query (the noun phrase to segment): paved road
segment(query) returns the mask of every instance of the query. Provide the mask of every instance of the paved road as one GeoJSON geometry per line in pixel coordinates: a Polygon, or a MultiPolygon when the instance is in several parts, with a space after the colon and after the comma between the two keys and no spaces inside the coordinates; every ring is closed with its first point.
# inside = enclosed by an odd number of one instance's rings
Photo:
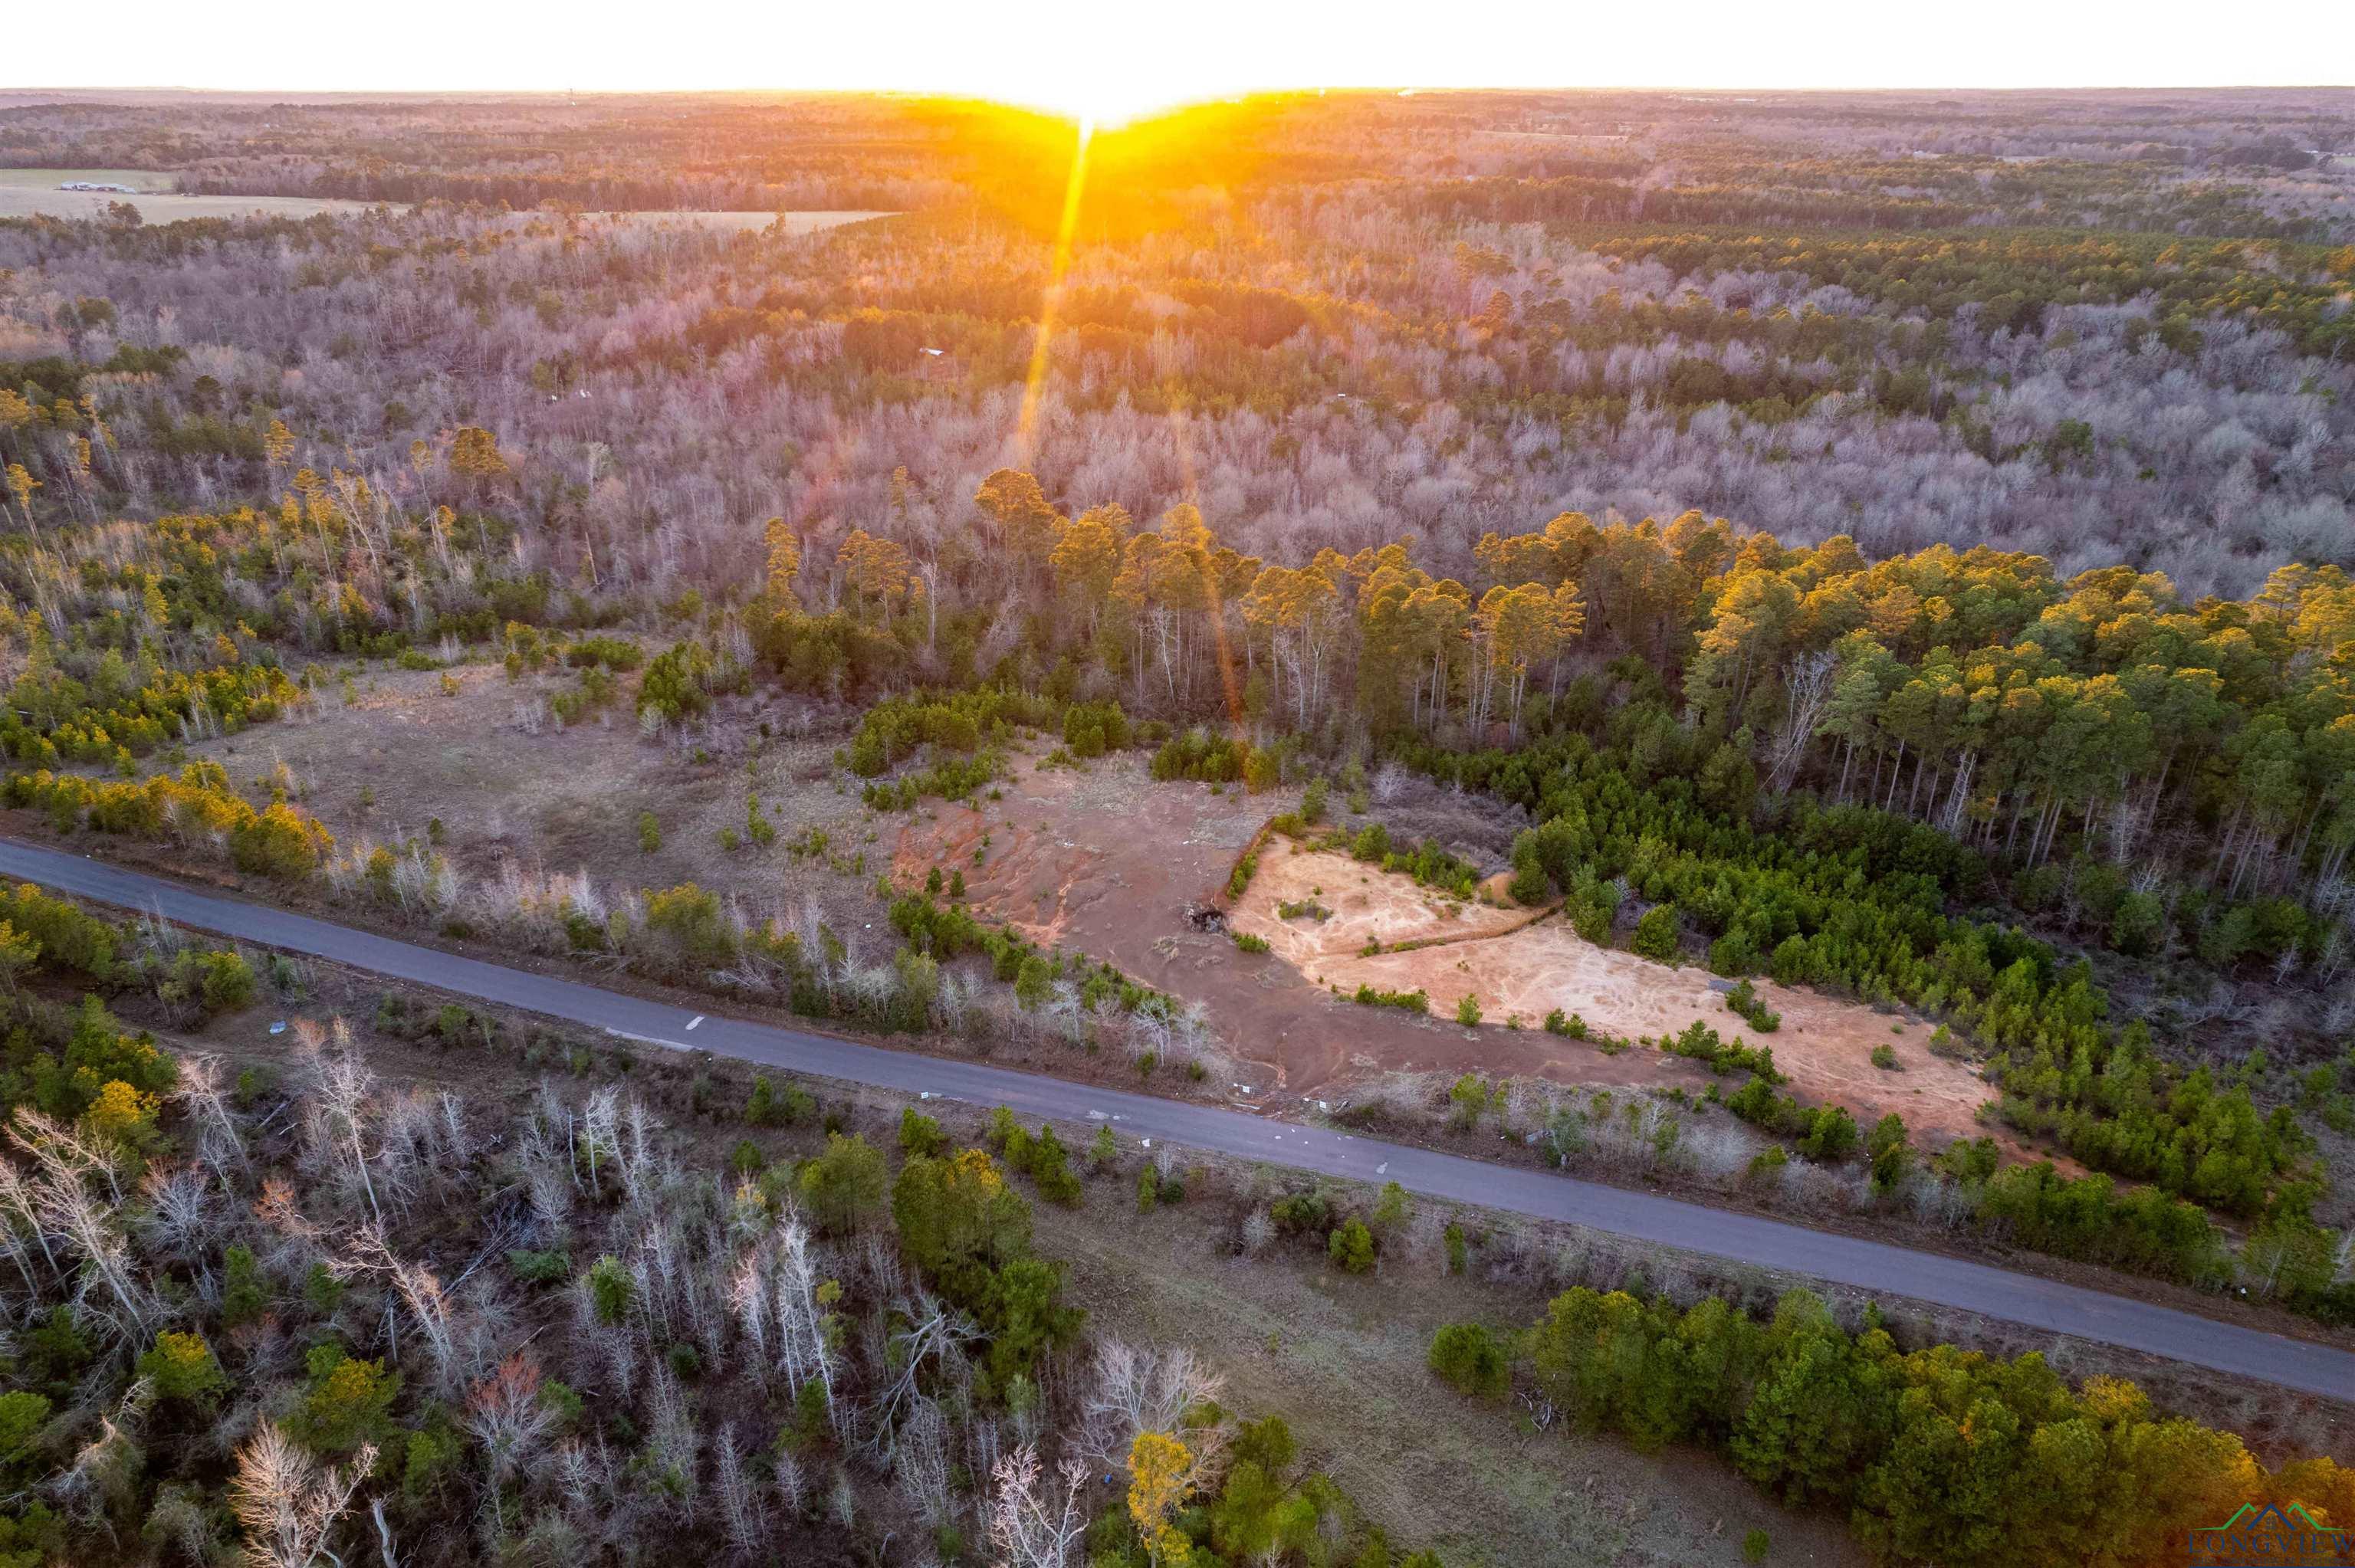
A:
{"type": "Polygon", "coordinates": [[[593,1027],[647,1043],[709,1051],[798,1073],[986,1105],[1003,1104],[1029,1118],[1111,1121],[1124,1138],[1196,1148],[1343,1178],[1397,1181],[1413,1192],[1583,1225],[1782,1272],[1952,1308],[2355,1403],[2355,1352],[2218,1322],[2183,1312],[1971,1262],[1544,1173],[1381,1142],[1221,1108],[1078,1084],[973,1062],[935,1058],[682,1009],[585,984],[471,959],[253,903],[216,895],[82,857],[0,839],[0,874],[118,906],[155,911],[177,923],[593,1027]]]}

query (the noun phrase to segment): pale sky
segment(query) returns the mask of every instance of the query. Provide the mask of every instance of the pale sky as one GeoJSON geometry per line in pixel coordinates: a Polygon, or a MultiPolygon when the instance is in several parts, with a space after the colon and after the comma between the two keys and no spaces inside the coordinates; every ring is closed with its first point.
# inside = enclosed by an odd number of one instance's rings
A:
{"type": "Polygon", "coordinates": [[[94,7],[31,1],[11,8],[0,87],[164,86],[285,91],[601,90],[772,89],[950,90],[1103,115],[1253,89],[1309,87],[1674,86],[1710,88],[1913,88],[2343,84],[2355,80],[2355,0],[2272,0],[2240,5],[2035,0],[1926,5],[1898,0],[1578,4],[1520,0],[1368,0],[1361,4],[1304,4],[1297,0],[789,0],[765,5],[711,0],[504,4],[499,0],[250,0],[228,7],[132,0],[94,7]]]}

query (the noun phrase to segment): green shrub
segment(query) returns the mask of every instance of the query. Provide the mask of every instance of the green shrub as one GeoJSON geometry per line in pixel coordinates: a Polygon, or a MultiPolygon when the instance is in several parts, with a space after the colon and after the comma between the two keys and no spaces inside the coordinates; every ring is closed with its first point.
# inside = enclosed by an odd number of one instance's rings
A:
{"type": "Polygon", "coordinates": [[[252,1250],[241,1245],[232,1245],[225,1250],[221,1307],[221,1319],[224,1328],[235,1328],[260,1319],[267,1311],[270,1297],[252,1250]]]}
{"type": "Polygon", "coordinates": [[[557,1284],[572,1277],[573,1267],[570,1254],[559,1248],[510,1250],[506,1255],[511,1269],[518,1280],[527,1284],[557,1284]]]}
{"type": "Polygon", "coordinates": [[[165,1330],[160,1333],[154,1346],[138,1358],[136,1374],[151,1383],[159,1397],[186,1401],[204,1400],[228,1385],[228,1380],[211,1349],[201,1334],[165,1330]]]}
{"type": "Polygon", "coordinates": [[[1391,1007],[1419,1013],[1427,1013],[1429,1010],[1428,995],[1421,989],[1409,992],[1377,990],[1369,985],[1362,983],[1352,995],[1352,1001],[1360,1005],[1391,1007]]]}
{"type": "Polygon", "coordinates": [[[1321,1191],[1290,1194],[1272,1202],[1269,1214],[1280,1232],[1286,1234],[1323,1234],[1331,1224],[1331,1204],[1321,1191]]]}
{"type": "Polygon", "coordinates": [[[921,1113],[913,1106],[903,1108],[898,1137],[899,1145],[906,1154],[916,1156],[938,1156],[945,1147],[947,1141],[940,1123],[934,1118],[921,1113]]]}
{"type": "Polygon", "coordinates": [[[1773,1033],[1779,1029],[1780,1015],[1769,1009],[1758,996],[1751,980],[1744,977],[1726,996],[1726,1006],[1743,1018],[1760,1033],[1773,1033]]]}
{"type": "Polygon", "coordinates": [[[1470,1129],[1493,1105],[1502,1105],[1502,1093],[1476,1073],[1465,1073],[1451,1086],[1448,1097],[1452,1107],[1451,1120],[1458,1128],[1470,1129]]]}
{"type": "Polygon", "coordinates": [[[1438,1329],[1429,1348],[1428,1363],[1432,1371],[1461,1393],[1480,1398],[1500,1398],[1510,1390],[1509,1361],[1497,1337],[1480,1324],[1453,1323],[1438,1329]]]}
{"type": "Polygon", "coordinates": [[[1370,1230],[1362,1220],[1353,1217],[1331,1232],[1328,1240],[1328,1254],[1333,1263],[1346,1273],[1359,1275],[1370,1271],[1375,1260],[1375,1239],[1370,1230]]]}
{"type": "Polygon", "coordinates": [[[1238,862],[1231,872],[1227,886],[1227,895],[1231,899],[1239,899],[1247,889],[1257,870],[1258,861],[1256,853],[1245,853],[1238,862]]]}
{"type": "Polygon", "coordinates": [[[766,1075],[756,1075],[744,1113],[744,1119],[749,1125],[766,1128],[798,1124],[808,1119],[815,1111],[815,1099],[797,1085],[789,1085],[781,1092],[766,1075]]]}
{"type": "Polygon", "coordinates": [[[589,1271],[587,1280],[591,1306],[598,1321],[608,1326],[619,1325],[626,1319],[635,1299],[635,1286],[626,1267],[614,1255],[607,1255],[597,1259],[589,1271]]]}
{"type": "Polygon", "coordinates": [[[332,1342],[313,1347],[306,1359],[306,1391],[285,1425],[297,1440],[322,1456],[339,1457],[352,1452],[365,1443],[380,1443],[390,1429],[389,1409],[398,1393],[400,1381],[378,1361],[351,1358],[341,1344],[332,1342]]]}
{"type": "Polygon", "coordinates": [[[1859,1140],[1859,1129],[1845,1107],[1822,1107],[1814,1112],[1806,1131],[1800,1139],[1799,1152],[1810,1160],[1828,1162],[1844,1160],[1856,1150],[1859,1140]]]}
{"type": "Polygon", "coordinates": [[[820,1232],[833,1235],[848,1235],[882,1216],[890,1179],[882,1154],[868,1144],[862,1136],[828,1133],[825,1152],[801,1163],[795,1173],[795,1189],[820,1232]]]}
{"type": "Polygon", "coordinates": [[[1679,933],[1676,907],[1673,904],[1660,904],[1647,911],[1637,923],[1630,942],[1631,949],[1639,955],[1664,962],[1673,962],[1678,956],[1679,933]]]}

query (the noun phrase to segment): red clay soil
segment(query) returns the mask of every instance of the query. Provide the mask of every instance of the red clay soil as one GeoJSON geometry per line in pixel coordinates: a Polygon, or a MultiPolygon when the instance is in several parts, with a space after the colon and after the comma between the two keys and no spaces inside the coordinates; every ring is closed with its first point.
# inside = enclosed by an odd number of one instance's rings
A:
{"type": "MultiPolygon", "coordinates": [[[[968,907],[1031,938],[1110,961],[1141,981],[1204,1007],[1245,1083],[1263,1097],[1270,1086],[1297,1097],[1388,1071],[1478,1071],[1593,1085],[1706,1085],[1707,1073],[1680,1059],[1632,1051],[1616,1056],[1529,1030],[1476,1029],[1340,1001],[1276,953],[1243,954],[1222,930],[1199,930],[1188,916],[1219,905],[1231,863],[1271,812],[1294,802],[1192,783],[1154,783],[1131,758],[1098,760],[1084,775],[1016,759],[1001,800],[930,808],[900,832],[892,870],[900,885],[921,885],[931,868],[964,873],[968,907]]],[[[1527,918],[1484,908],[1478,917],[1527,918]]],[[[1242,902],[1251,906],[1261,897],[1256,882],[1242,902]]],[[[1279,839],[1268,853],[1287,853],[1279,839]]]]}
{"type": "MultiPolygon", "coordinates": [[[[1000,800],[928,808],[900,834],[892,871],[900,885],[921,885],[931,868],[964,873],[968,907],[1037,941],[1107,960],[1146,983],[1203,1007],[1246,1084],[1263,1099],[1270,1087],[1305,1097],[1391,1071],[1530,1076],[1575,1085],[1705,1087],[1710,1075],[1689,1060],[1642,1048],[1613,1054],[1538,1027],[1557,1006],[1618,1039],[1676,1033],[1699,1018],[1728,1038],[1755,1033],[1723,1004],[1724,983],[1696,966],[1676,968],[1585,942],[1549,912],[1455,899],[1340,855],[1272,836],[1261,850],[1256,877],[1225,916],[1235,930],[1267,939],[1270,953],[1243,954],[1222,929],[1200,929],[1193,916],[1223,906],[1227,874],[1270,813],[1294,802],[1198,784],[1153,782],[1134,758],[1098,760],[1083,774],[1017,758],[1000,800]],[[1345,1001],[1360,985],[1427,993],[1430,1017],[1345,1001]],[[1465,994],[1479,997],[1485,1022],[1470,1029],[1453,1022],[1465,994]],[[1313,903],[1329,913],[1280,917],[1280,906],[1313,903]]],[[[1816,993],[1759,982],[1760,997],[1784,1018],[1779,1033],[1763,1037],[1805,1103],[1842,1103],[1864,1121],[1895,1110],[1927,1146],[1982,1133],[1974,1113],[1990,1093],[1970,1065],[1930,1053],[1931,1024],[1816,993]],[[1886,1044],[1903,1070],[1874,1068],[1870,1054],[1886,1044]]],[[[1998,1135],[2019,1157],[2043,1153],[1998,1135]]]]}

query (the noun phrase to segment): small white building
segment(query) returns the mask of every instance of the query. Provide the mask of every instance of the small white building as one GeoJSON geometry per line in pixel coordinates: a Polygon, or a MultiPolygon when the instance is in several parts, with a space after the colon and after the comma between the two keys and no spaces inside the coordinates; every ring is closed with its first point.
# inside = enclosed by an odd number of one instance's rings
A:
{"type": "Polygon", "coordinates": [[[122,184],[80,181],[69,181],[61,184],[59,188],[62,191],[133,195],[137,193],[130,186],[122,184]]]}

